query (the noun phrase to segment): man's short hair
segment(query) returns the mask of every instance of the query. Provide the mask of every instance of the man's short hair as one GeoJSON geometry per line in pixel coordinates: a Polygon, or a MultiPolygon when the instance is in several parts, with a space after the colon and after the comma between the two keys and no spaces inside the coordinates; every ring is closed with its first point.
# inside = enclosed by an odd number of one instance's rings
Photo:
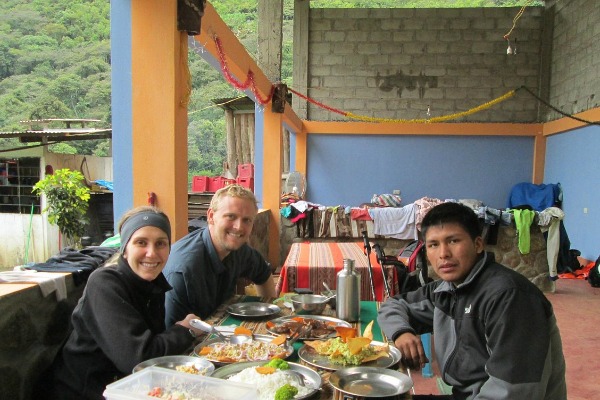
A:
{"type": "Polygon", "coordinates": [[[472,209],[462,204],[454,202],[445,202],[434,207],[426,214],[422,221],[421,228],[421,234],[425,240],[427,230],[432,226],[442,225],[446,223],[457,223],[474,239],[481,235],[481,229],[478,217],[472,209]]]}
{"type": "Polygon", "coordinates": [[[228,185],[216,191],[214,195],[211,200],[210,207],[215,213],[218,210],[222,200],[226,196],[250,200],[258,211],[258,201],[253,192],[247,188],[236,184],[231,184],[233,185],[228,185]]]}

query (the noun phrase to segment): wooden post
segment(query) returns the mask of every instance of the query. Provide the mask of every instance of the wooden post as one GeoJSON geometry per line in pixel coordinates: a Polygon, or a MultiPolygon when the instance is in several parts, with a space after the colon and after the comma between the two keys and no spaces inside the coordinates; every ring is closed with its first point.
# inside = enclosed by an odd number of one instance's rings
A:
{"type": "Polygon", "coordinates": [[[238,164],[236,154],[236,141],[234,123],[234,112],[230,109],[226,109],[225,112],[226,123],[227,155],[227,159],[229,166],[231,172],[236,176],[237,166],[238,164]]]}

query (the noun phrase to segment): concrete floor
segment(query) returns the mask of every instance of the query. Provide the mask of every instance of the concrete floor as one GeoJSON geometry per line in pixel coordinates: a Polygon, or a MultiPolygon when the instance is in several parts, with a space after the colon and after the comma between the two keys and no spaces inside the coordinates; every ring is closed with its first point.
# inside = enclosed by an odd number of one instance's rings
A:
{"type": "MultiPolygon", "coordinates": [[[[556,283],[556,293],[548,293],[547,296],[553,305],[561,333],[567,369],[566,373],[568,396],[568,400],[586,400],[598,398],[600,391],[600,382],[597,377],[600,370],[600,288],[593,288],[586,280],[560,279],[556,283]]],[[[439,394],[437,382],[439,371],[435,362],[433,364],[434,378],[424,378],[420,372],[412,372],[413,381],[416,394],[439,394]]]]}

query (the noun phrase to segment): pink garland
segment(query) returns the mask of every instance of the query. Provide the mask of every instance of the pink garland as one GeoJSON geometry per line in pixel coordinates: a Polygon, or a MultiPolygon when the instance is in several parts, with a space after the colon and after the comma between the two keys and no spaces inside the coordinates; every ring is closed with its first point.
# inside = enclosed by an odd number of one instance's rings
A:
{"type": "Polygon", "coordinates": [[[271,101],[275,88],[272,84],[269,95],[265,98],[263,98],[257,88],[254,77],[254,74],[252,70],[248,70],[246,79],[243,83],[237,80],[231,73],[227,65],[223,48],[220,39],[215,36],[214,39],[218,54],[221,68],[224,76],[229,83],[237,89],[242,91],[249,88],[255,96],[257,101],[262,105],[264,105],[271,101]]]}

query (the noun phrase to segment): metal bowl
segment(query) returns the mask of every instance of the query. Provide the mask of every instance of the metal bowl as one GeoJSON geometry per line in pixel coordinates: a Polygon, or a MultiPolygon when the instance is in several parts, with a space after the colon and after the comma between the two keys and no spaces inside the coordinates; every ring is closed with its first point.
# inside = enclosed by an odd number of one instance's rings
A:
{"type": "Polygon", "coordinates": [[[331,374],[329,382],[334,389],[334,398],[365,399],[376,398],[395,399],[404,398],[398,396],[409,391],[413,385],[412,379],[408,376],[398,371],[385,368],[363,367],[354,367],[338,370],[331,374]]]}
{"type": "Polygon", "coordinates": [[[326,296],[310,294],[303,294],[299,295],[295,295],[290,298],[293,308],[295,313],[299,315],[318,315],[322,314],[327,304],[327,298],[326,296]]]}

